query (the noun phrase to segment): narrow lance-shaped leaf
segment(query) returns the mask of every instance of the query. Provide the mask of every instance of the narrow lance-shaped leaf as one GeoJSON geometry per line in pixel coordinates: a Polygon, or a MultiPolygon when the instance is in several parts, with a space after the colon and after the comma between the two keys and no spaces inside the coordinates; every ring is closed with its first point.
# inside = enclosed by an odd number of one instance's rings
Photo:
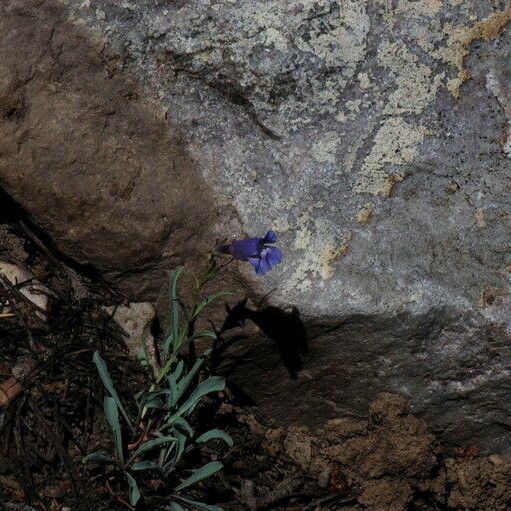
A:
{"type": "Polygon", "coordinates": [[[183,377],[178,383],[178,392],[173,403],[176,404],[185,392],[193,379],[202,365],[205,359],[200,358],[197,359],[192,368],[187,375],[183,376],[183,377]]]}
{"type": "Polygon", "coordinates": [[[216,341],[217,337],[217,336],[214,332],[210,331],[202,331],[198,333],[193,335],[186,340],[180,347],[180,349],[182,349],[189,344],[190,344],[196,340],[202,338],[210,338],[216,341]]]}
{"type": "Polygon", "coordinates": [[[169,333],[165,338],[162,351],[164,362],[167,358],[167,356],[173,343],[174,338],[172,333],[169,333]]]}
{"type": "Polygon", "coordinates": [[[173,375],[172,373],[167,379],[168,386],[170,391],[167,397],[167,406],[170,410],[173,409],[177,402],[178,396],[178,388],[176,380],[173,375]]]}
{"type": "Polygon", "coordinates": [[[149,460],[145,460],[131,465],[131,470],[137,471],[158,470],[162,469],[161,468],[158,464],[154,462],[149,460]]]}
{"type": "Polygon", "coordinates": [[[180,484],[176,486],[175,491],[180,491],[207,478],[221,470],[223,467],[222,463],[215,461],[207,464],[197,470],[188,478],[180,484]]]}
{"type": "Polygon", "coordinates": [[[233,447],[233,441],[230,435],[218,429],[213,429],[204,433],[198,437],[195,441],[197,443],[205,443],[211,440],[216,439],[220,439],[224,441],[229,447],[233,447]]]}
{"type": "Polygon", "coordinates": [[[165,437],[160,437],[152,439],[146,442],[139,447],[130,457],[128,461],[128,465],[140,455],[153,449],[154,448],[167,443],[175,442],[178,440],[172,436],[163,436],[165,437]]]}
{"type": "Polygon", "coordinates": [[[132,432],[134,432],[134,429],[122,404],[113,384],[113,382],[106,365],[104,361],[100,355],[98,351],[96,351],[93,356],[93,360],[97,368],[100,377],[105,387],[115,401],[118,407],[132,432]]]}
{"type": "Polygon", "coordinates": [[[174,464],[176,464],[181,458],[181,457],[185,450],[186,440],[186,436],[179,432],[178,431],[176,435],[178,440],[178,441],[176,453],[174,460],[174,464]]]}
{"type": "Polygon", "coordinates": [[[165,511],[185,511],[184,508],[177,503],[175,502],[171,502],[165,509],[165,511]]]}
{"type": "Polygon", "coordinates": [[[177,343],[179,338],[179,300],[177,292],[177,284],[182,271],[184,267],[180,266],[174,270],[170,286],[171,319],[172,337],[172,343],[177,343]]]}
{"type": "Polygon", "coordinates": [[[141,495],[137,485],[136,481],[130,474],[126,472],[125,475],[127,479],[129,486],[129,499],[130,503],[132,506],[136,506],[139,500],[141,495]]]}
{"type": "Polygon", "coordinates": [[[203,300],[200,304],[196,305],[191,316],[190,321],[194,319],[201,313],[204,308],[215,300],[223,296],[229,296],[233,293],[222,291],[214,294],[210,296],[203,300]]]}
{"type": "Polygon", "coordinates": [[[104,409],[107,420],[112,431],[115,447],[117,454],[119,462],[122,463],[124,462],[122,442],[122,437],[120,423],[119,424],[118,408],[115,400],[112,397],[108,396],[104,398],[104,409]]]}
{"type": "Polygon", "coordinates": [[[192,393],[188,399],[179,409],[176,415],[181,415],[191,413],[200,400],[206,395],[212,392],[218,392],[224,390],[225,386],[225,382],[224,378],[218,376],[214,376],[208,378],[199,384],[199,385],[192,393]]]}

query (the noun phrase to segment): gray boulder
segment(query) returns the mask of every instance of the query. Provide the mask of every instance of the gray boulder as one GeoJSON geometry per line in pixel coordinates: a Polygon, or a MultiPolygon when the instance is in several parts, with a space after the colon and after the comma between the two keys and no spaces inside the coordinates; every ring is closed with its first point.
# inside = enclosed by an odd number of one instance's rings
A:
{"type": "Polygon", "coordinates": [[[231,377],[260,405],[280,420],[319,423],[332,416],[355,414],[381,389],[410,394],[415,410],[448,438],[499,450],[510,450],[509,396],[511,315],[510,287],[511,95],[510,4],[485,0],[357,0],[256,0],[146,1],[68,0],[60,3],[6,0],[0,7],[0,69],[0,183],[71,258],[93,266],[137,299],[156,299],[166,271],[181,262],[196,264],[200,254],[222,237],[262,234],[271,227],[279,233],[286,260],[264,279],[256,278],[248,265],[238,265],[232,277],[256,297],[271,292],[269,302],[284,311],[296,306],[312,338],[304,369],[296,381],[289,379],[277,353],[295,347],[267,341],[236,348],[244,361],[230,368],[231,377]]]}

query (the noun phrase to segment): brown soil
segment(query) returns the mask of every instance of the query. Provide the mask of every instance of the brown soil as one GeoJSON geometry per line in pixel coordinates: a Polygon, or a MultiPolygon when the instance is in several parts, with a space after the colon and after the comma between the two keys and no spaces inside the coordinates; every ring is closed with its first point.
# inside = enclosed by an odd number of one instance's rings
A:
{"type": "MultiPolygon", "coordinates": [[[[444,510],[497,511],[511,509],[511,459],[501,456],[481,457],[471,448],[450,452],[440,445],[422,420],[411,415],[407,399],[395,394],[381,394],[372,404],[365,420],[333,419],[319,430],[296,427],[283,428],[267,422],[257,409],[244,405],[241,397],[232,390],[198,411],[196,423],[211,427],[213,418],[215,426],[228,431],[234,438],[234,448],[215,446],[204,452],[204,459],[218,458],[226,465],[221,475],[204,484],[196,496],[230,511],[255,510],[435,511],[444,510]]],[[[25,264],[51,291],[50,323],[28,328],[26,318],[32,314],[29,304],[19,301],[16,317],[0,320],[0,383],[12,377],[12,368],[27,359],[37,360],[37,369],[31,369],[23,380],[23,392],[0,412],[0,502],[7,509],[36,509],[58,511],[67,506],[75,510],[127,509],[119,499],[123,491],[109,475],[97,469],[87,469],[81,462],[83,455],[99,448],[109,450],[110,442],[101,409],[102,387],[91,364],[92,352],[98,348],[106,358],[122,397],[127,400],[128,390],[138,389],[143,375],[137,363],[129,358],[121,335],[101,308],[104,303],[120,303],[124,299],[92,275],[85,275],[79,268],[71,269],[52,253],[30,228],[11,218],[10,223],[0,225],[0,259],[25,264]]],[[[164,496],[160,490],[147,500],[147,509],[152,509],[164,496]]],[[[4,288],[0,293],[0,308],[5,301],[20,298],[4,288]]],[[[144,489],[151,493],[150,480],[144,489]]]]}

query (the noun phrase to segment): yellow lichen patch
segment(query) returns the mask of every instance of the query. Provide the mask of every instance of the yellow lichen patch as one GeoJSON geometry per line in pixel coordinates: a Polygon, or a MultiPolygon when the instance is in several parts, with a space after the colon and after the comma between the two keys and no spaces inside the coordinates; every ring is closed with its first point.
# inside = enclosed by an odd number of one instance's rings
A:
{"type": "Polygon", "coordinates": [[[416,157],[419,145],[429,132],[426,128],[412,124],[399,117],[391,117],[385,121],[376,135],[371,152],[366,158],[359,175],[354,185],[354,190],[359,193],[369,193],[373,195],[382,195],[387,197],[391,194],[395,184],[403,179],[403,175],[395,172],[390,174],[383,169],[388,164],[400,166],[412,162],[416,157]]]}
{"type": "Polygon", "coordinates": [[[378,61],[381,65],[389,70],[397,85],[397,89],[390,94],[384,113],[390,115],[396,115],[406,113],[420,113],[433,101],[444,77],[444,73],[432,77],[432,72],[430,68],[419,62],[416,56],[408,50],[407,46],[401,43],[385,41],[381,44],[378,53],[378,61]]]}
{"type": "Polygon", "coordinates": [[[309,229],[305,228],[303,234],[299,235],[295,241],[295,248],[298,244],[303,251],[298,262],[293,268],[293,273],[290,279],[288,279],[284,285],[287,291],[304,291],[310,288],[313,284],[318,286],[318,281],[324,281],[332,277],[334,273],[334,262],[348,253],[349,243],[352,237],[352,231],[348,232],[345,236],[340,238],[333,235],[328,229],[328,225],[321,221],[314,221],[314,235],[309,229]]]}
{"type": "Polygon", "coordinates": [[[370,203],[367,203],[358,211],[357,216],[357,222],[362,225],[366,225],[368,223],[372,216],[374,208],[373,204],[369,202],[370,203]]]}
{"type": "Polygon", "coordinates": [[[344,238],[343,243],[339,246],[333,245],[326,245],[321,255],[321,265],[319,273],[323,279],[329,279],[333,274],[333,264],[338,258],[346,255],[348,251],[349,247],[349,242],[352,238],[352,232],[350,231],[344,238]]]}
{"type": "Polygon", "coordinates": [[[465,67],[464,63],[465,59],[469,54],[469,45],[475,41],[480,40],[490,41],[498,37],[511,20],[511,3],[505,10],[494,13],[482,20],[478,21],[473,25],[469,27],[456,27],[451,24],[447,24],[443,27],[443,31],[448,37],[448,41],[446,46],[435,51],[433,56],[442,60],[458,70],[458,75],[456,78],[449,80],[448,89],[455,98],[460,98],[460,86],[471,77],[470,73],[465,67]]]}
{"type": "Polygon", "coordinates": [[[477,227],[481,229],[487,227],[487,223],[486,216],[483,210],[478,210],[475,215],[477,226],[477,227]]]}

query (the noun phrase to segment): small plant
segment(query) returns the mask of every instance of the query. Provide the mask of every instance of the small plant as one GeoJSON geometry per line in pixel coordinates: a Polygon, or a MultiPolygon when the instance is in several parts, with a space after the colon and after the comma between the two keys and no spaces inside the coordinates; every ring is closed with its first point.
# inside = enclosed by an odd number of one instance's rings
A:
{"type": "MultiPolygon", "coordinates": [[[[204,396],[224,390],[225,380],[217,376],[208,376],[200,380],[204,359],[201,355],[187,368],[181,354],[186,345],[191,347],[197,339],[206,338],[216,339],[215,333],[210,331],[194,332],[197,318],[208,304],[227,293],[217,293],[204,299],[200,298],[205,284],[217,275],[219,268],[214,255],[210,255],[208,272],[196,282],[195,302],[188,314],[178,296],[177,287],[182,268],[175,269],[170,286],[171,321],[169,330],[161,347],[161,367],[153,364],[149,387],[136,395],[137,412],[135,418],[130,417],[119,397],[105,363],[97,351],[94,355],[93,360],[108,394],[104,399],[104,412],[112,434],[115,449],[113,456],[103,452],[91,453],[83,459],[83,463],[94,462],[112,466],[126,480],[130,504],[135,507],[141,498],[140,483],[145,474],[159,480],[170,491],[169,502],[162,507],[167,511],[182,511],[189,509],[204,511],[221,511],[221,508],[192,500],[185,492],[188,488],[222,470],[222,464],[218,461],[212,461],[184,476],[181,462],[184,455],[198,449],[210,440],[219,439],[231,447],[234,443],[228,434],[217,429],[212,429],[197,436],[188,420],[204,396]],[[132,439],[131,444],[125,441],[121,424],[121,416],[126,426],[125,433],[132,439]]],[[[150,358],[145,356],[146,363],[151,364],[150,358]]]]}
{"type": "Polygon", "coordinates": [[[181,462],[184,455],[198,449],[210,440],[219,439],[232,447],[233,441],[227,433],[217,429],[212,429],[197,436],[188,420],[202,399],[209,394],[221,391],[226,387],[224,379],[217,376],[210,376],[200,379],[205,354],[196,359],[194,347],[195,341],[202,338],[218,339],[213,331],[195,332],[196,321],[204,309],[216,299],[229,293],[221,292],[202,299],[204,286],[216,277],[220,269],[235,259],[248,262],[252,265],[258,275],[263,275],[282,261],[282,252],[277,248],[269,245],[276,243],[277,237],[274,231],[268,231],[265,237],[256,237],[235,241],[218,247],[209,255],[207,272],[200,278],[196,279],[193,304],[188,313],[178,295],[177,286],[183,267],[175,269],[170,285],[170,302],[171,308],[170,327],[161,346],[160,362],[154,357],[149,357],[146,346],[141,357],[144,364],[151,366],[150,383],[147,388],[135,396],[137,411],[135,418],[129,416],[118,395],[106,365],[99,353],[95,352],[93,359],[108,394],[104,399],[104,412],[112,434],[115,449],[113,456],[103,452],[91,453],[83,459],[83,463],[92,462],[113,466],[125,478],[128,488],[130,505],[136,507],[141,498],[140,483],[144,474],[149,474],[152,479],[158,478],[170,491],[169,500],[162,508],[166,511],[184,511],[188,509],[202,511],[223,511],[218,507],[195,501],[187,496],[185,490],[223,469],[221,462],[212,461],[184,476],[181,462]],[[182,356],[183,348],[187,348],[194,359],[190,367],[186,366],[182,356]],[[120,415],[124,421],[132,442],[128,443],[124,441],[120,415]],[[222,265],[217,265],[217,258],[222,254],[231,255],[231,260],[222,265]],[[179,312],[184,310],[184,320],[179,312]]]}

